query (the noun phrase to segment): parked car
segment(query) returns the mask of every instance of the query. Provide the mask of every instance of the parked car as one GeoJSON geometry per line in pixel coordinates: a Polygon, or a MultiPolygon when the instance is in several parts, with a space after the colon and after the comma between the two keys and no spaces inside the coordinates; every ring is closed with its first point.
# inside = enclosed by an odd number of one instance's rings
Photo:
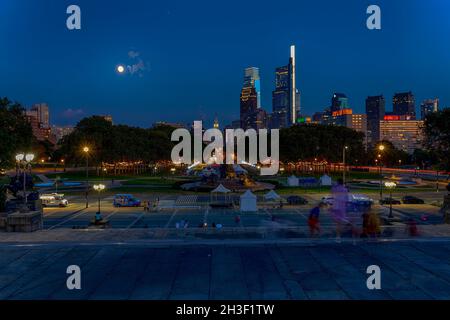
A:
{"type": "Polygon", "coordinates": [[[67,199],[64,198],[64,194],[53,193],[51,194],[41,194],[39,198],[41,199],[43,208],[44,207],[50,207],[54,206],[61,207],[67,207],[69,203],[67,199]]]}
{"type": "MultiPolygon", "coordinates": [[[[374,201],[370,198],[364,195],[360,194],[348,194],[348,199],[347,203],[350,205],[355,206],[370,206],[372,205],[374,201]]],[[[328,205],[333,205],[334,201],[334,197],[330,195],[329,195],[322,198],[321,203],[328,205]]]]}
{"type": "Polygon", "coordinates": [[[133,196],[132,194],[117,194],[114,196],[113,205],[115,207],[137,207],[141,206],[141,201],[133,196]]]}
{"type": "Polygon", "coordinates": [[[308,203],[308,201],[302,197],[298,196],[289,196],[287,199],[288,204],[291,205],[304,205],[308,203]]]}
{"type": "Polygon", "coordinates": [[[330,196],[324,196],[326,197],[322,197],[321,202],[322,203],[326,205],[333,205],[334,201],[334,197],[330,196]]]}
{"type": "Polygon", "coordinates": [[[404,196],[402,199],[403,203],[406,204],[423,204],[425,203],[423,199],[418,198],[414,196],[404,196]]]}
{"type": "Polygon", "coordinates": [[[385,198],[381,200],[380,199],[380,204],[386,204],[399,205],[402,203],[398,200],[393,198],[387,197],[385,198]]]}

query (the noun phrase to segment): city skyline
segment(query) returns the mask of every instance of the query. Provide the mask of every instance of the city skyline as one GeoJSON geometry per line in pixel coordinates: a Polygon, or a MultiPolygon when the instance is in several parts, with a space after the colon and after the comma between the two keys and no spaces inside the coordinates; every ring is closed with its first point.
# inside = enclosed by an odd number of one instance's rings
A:
{"type": "MultiPolygon", "coordinates": [[[[0,80],[1,95],[30,107],[36,103],[46,102],[52,111],[51,124],[65,125],[74,124],[83,117],[97,114],[111,114],[116,122],[146,127],[157,121],[166,121],[187,123],[197,119],[212,123],[216,113],[221,123],[226,124],[239,118],[239,93],[242,86],[242,70],[251,66],[259,68],[261,87],[261,107],[268,112],[272,111],[271,94],[275,87],[275,69],[285,63],[289,45],[296,45],[297,88],[301,90],[302,114],[310,115],[329,106],[330,95],[334,92],[344,92],[349,99],[349,107],[359,113],[364,111],[366,97],[383,94],[386,99],[386,110],[392,110],[392,98],[396,92],[412,91],[416,99],[416,114],[420,114],[420,103],[427,99],[439,98],[441,108],[450,106],[450,97],[445,85],[450,83],[450,62],[444,57],[450,46],[443,38],[450,26],[443,13],[449,4],[436,1],[427,4],[379,1],[383,14],[383,26],[381,31],[371,31],[365,28],[365,4],[354,2],[339,5],[326,0],[312,6],[306,3],[282,2],[278,6],[290,6],[293,11],[281,15],[272,13],[273,6],[260,5],[253,9],[265,23],[258,23],[259,32],[253,32],[253,37],[242,40],[238,36],[242,29],[251,26],[252,22],[239,20],[244,14],[234,4],[216,11],[201,24],[211,26],[192,36],[198,29],[194,19],[203,13],[200,4],[143,5],[142,13],[132,8],[133,0],[123,15],[124,6],[102,8],[84,1],[78,1],[84,17],[82,30],[71,32],[64,29],[65,15],[65,3],[54,7],[37,5],[30,2],[16,4],[9,1],[1,3],[2,27],[0,33],[11,45],[0,54],[0,68],[12,76],[0,80]],[[136,74],[117,74],[115,67],[122,63],[135,63],[136,74]],[[338,13],[339,19],[320,10],[324,5],[338,13]],[[123,16],[119,24],[111,24],[116,15],[123,16]],[[16,29],[14,38],[4,32],[10,29],[16,29]],[[32,25],[35,32],[32,40],[29,29],[32,25]],[[46,21],[36,20],[45,13],[46,21]],[[332,51],[338,43],[341,50],[332,51]],[[409,19],[419,22],[410,25],[409,19]],[[399,9],[403,15],[394,15],[399,9]],[[25,3],[30,10],[24,12],[25,3]],[[41,43],[40,50],[33,50],[41,43]]],[[[250,10],[250,4],[241,9],[250,10]]],[[[212,10],[212,4],[203,10],[212,10]]]]}

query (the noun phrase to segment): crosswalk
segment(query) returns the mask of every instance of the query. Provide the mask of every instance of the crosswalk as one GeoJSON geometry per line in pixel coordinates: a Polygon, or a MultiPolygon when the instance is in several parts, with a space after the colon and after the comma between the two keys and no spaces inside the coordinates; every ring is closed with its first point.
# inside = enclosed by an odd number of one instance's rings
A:
{"type": "Polygon", "coordinates": [[[181,195],[183,196],[178,196],[178,198],[176,200],[176,205],[179,206],[193,205],[197,204],[197,200],[198,196],[196,195],[181,195]]]}

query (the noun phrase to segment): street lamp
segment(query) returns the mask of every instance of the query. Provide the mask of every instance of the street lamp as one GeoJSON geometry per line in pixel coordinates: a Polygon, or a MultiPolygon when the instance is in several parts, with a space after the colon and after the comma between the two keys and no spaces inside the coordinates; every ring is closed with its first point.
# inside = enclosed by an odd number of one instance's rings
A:
{"type": "MultiPolygon", "coordinates": [[[[380,161],[379,160],[379,165],[380,183],[380,200],[382,199],[383,195],[383,181],[382,168],[381,157],[382,157],[381,153],[377,155],[380,161]]],[[[378,150],[381,152],[383,152],[385,150],[385,146],[382,144],[378,146],[378,150]]]]}
{"type": "Polygon", "coordinates": [[[387,182],[386,181],[385,186],[390,192],[390,205],[389,218],[393,218],[392,203],[393,202],[392,195],[392,190],[396,188],[397,184],[394,182],[387,182]]]}
{"type": "Polygon", "coordinates": [[[101,209],[101,201],[100,196],[101,190],[102,192],[105,188],[105,185],[101,184],[96,184],[92,187],[98,192],[98,212],[100,215],[101,209]]]}
{"type": "Polygon", "coordinates": [[[346,150],[348,150],[348,146],[344,146],[343,149],[343,185],[345,185],[346,179],[345,180],[346,176],[346,150]]]}
{"type": "Polygon", "coordinates": [[[89,187],[88,180],[89,176],[88,171],[88,163],[89,151],[90,151],[89,147],[85,146],[84,148],[83,146],[83,152],[85,153],[86,161],[86,178],[85,189],[85,193],[86,207],[87,209],[89,205],[88,194],[89,187]]]}
{"type": "Polygon", "coordinates": [[[25,208],[27,205],[26,185],[26,169],[31,167],[30,163],[34,158],[34,154],[28,153],[29,154],[25,154],[21,153],[16,155],[16,159],[19,165],[19,171],[20,169],[20,163],[24,163],[23,172],[23,186],[24,202],[25,208]]]}

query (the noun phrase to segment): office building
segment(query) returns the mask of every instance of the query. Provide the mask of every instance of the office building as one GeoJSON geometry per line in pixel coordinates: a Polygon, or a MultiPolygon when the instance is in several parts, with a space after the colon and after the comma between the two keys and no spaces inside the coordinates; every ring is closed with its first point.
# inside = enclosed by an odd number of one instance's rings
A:
{"type": "Polygon", "coordinates": [[[397,115],[408,116],[409,116],[411,120],[415,120],[416,115],[415,108],[415,100],[414,96],[411,91],[407,92],[401,93],[396,93],[393,98],[393,114],[397,115]]]}
{"type": "Polygon", "coordinates": [[[380,121],[384,119],[385,113],[385,100],[382,94],[377,96],[370,96],[366,98],[366,104],[367,126],[367,144],[372,147],[376,145],[380,140],[380,121]]]}
{"type": "Polygon", "coordinates": [[[421,119],[424,120],[427,114],[432,113],[438,112],[439,110],[439,99],[435,98],[437,99],[428,99],[424,100],[421,104],[421,119]]]}
{"type": "Polygon", "coordinates": [[[48,129],[50,128],[49,113],[49,108],[47,104],[45,103],[41,103],[37,104],[34,104],[29,111],[26,111],[26,115],[34,118],[37,123],[39,127],[48,129]]]}
{"type": "Polygon", "coordinates": [[[397,148],[412,154],[415,149],[422,149],[423,134],[422,131],[423,121],[409,120],[411,116],[399,115],[386,115],[383,120],[380,121],[380,139],[389,141],[397,148]]]}
{"type": "Polygon", "coordinates": [[[300,94],[296,86],[296,69],[295,50],[295,46],[291,46],[290,51],[290,56],[288,65],[276,68],[275,73],[275,89],[272,93],[272,126],[275,128],[289,127],[297,122],[297,118],[300,112],[300,94]]]}
{"type": "Polygon", "coordinates": [[[348,108],[348,99],[346,95],[342,93],[334,93],[331,100],[331,105],[330,110],[333,114],[333,112],[348,108]]]}

